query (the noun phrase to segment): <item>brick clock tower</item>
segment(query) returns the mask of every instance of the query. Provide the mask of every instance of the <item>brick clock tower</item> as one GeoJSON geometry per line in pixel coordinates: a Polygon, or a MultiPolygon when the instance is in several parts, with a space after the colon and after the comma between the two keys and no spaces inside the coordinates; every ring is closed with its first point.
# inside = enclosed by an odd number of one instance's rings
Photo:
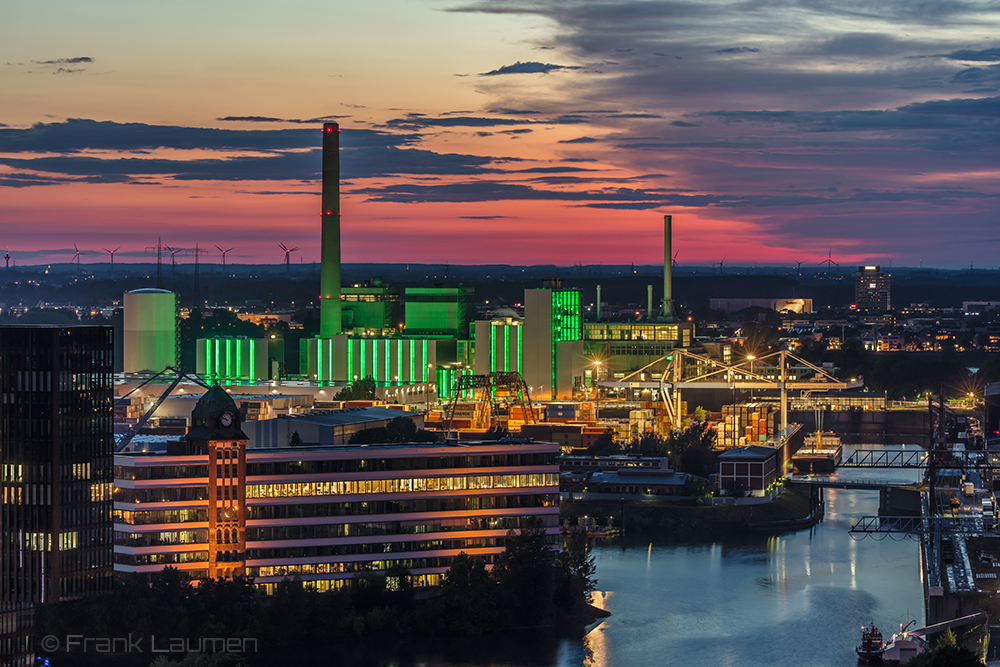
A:
{"type": "Polygon", "coordinates": [[[246,532],[246,449],[247,437],[241,429],[241,417],[235,402],[223,388],[215,384],[199,401],[192,413],[192,426],[187,437],[193,451],[199,451],[208,454],[209,548],[209,578],[242,576],[245,572],[246,532]]]}

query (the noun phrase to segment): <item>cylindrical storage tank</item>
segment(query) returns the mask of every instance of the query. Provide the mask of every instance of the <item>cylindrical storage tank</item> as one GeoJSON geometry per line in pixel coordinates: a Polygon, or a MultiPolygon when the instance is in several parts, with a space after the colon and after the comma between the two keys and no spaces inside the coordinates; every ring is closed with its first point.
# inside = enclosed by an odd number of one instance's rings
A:
{"type": "Polygon", "coordinates": [[[176,295],[172,292],[160,289],[146,288],[124,293],[124,373],[135,373],[146,371],[159,372],[167,367],[176,365],[176,295]]]}

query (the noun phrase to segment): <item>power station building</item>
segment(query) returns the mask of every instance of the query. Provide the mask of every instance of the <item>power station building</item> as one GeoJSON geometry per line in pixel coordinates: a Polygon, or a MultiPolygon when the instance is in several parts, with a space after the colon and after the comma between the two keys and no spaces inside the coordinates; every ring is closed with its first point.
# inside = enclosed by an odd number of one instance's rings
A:
{"type": "Polygon", "coordinates": [[[558,279],[547,279],[543,288],[525,290],[524,347],[523,376],[533,397],[544,398],[572,398],[573,387],[582,385],[584,368],[587,364],[584,354],[583,335],[582,293],[575,289],[563,289],[558,279]]]}
{"type": "Polygon", "coordinates": [[[126,292],[123,299],[124,335],[124,373],[159,372],[168,367],[176,366],[177,355],[177,306],[176,293],[161,289],[147,288],[126,292]]]}
{"type": "Polygon", "coordinates": [[[470,328],[475,316],[474,289],[460,286],[452,288],[444,287],[422,288],[405,288],[405,329],[408,336],[439,336],[460,339],[468,339],[471,333],[470,328]]]}

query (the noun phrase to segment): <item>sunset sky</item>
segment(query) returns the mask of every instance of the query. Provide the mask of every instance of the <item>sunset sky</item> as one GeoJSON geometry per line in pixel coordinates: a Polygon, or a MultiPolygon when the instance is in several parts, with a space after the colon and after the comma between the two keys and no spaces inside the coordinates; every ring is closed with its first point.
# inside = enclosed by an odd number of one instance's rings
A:
{"type": "Polygon", "coordinates": [[[679,264],[816,264],[830,254],[844,265],[871,262],[901,266],[997,266],[1000,246],[1000,4],[960,0],[703,0],[655,2],[488,0],[373,0],[363,3],[324,0],[159,2],[15,0],[0,6],[0,245],[22,264],[69,261],[78,245],[86,262],[108,261],[101,248],[122,246],[115,261],[150,261],[157,236],[174,248],[233,246],[228,263],[283,261],[278,243],[300,247],[292,261],[319,260],[320,124],[329,119],[342,124],[343,262],[574,264],[662,262],[662,214],[673,214],[679,264]]]}

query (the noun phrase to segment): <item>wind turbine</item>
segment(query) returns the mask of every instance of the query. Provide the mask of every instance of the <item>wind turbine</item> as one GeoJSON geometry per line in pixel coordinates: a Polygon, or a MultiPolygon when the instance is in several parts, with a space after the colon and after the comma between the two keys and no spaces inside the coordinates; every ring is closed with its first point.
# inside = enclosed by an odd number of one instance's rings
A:
{"type": "Polygon", "coordinates": [[[76,260],[78,267],[78,273],[80,269],[80,256],[85,253],[80,251],[75,243],[74,244],[74,248],[76,252],[75,251],[74,259],[76,260]]]}
{"type": "Polygon", "coordinates": [[[796,260],[792,259],[797,265],[797,269],[799,277],[801,277],[802,273],[801,272],[801,265],[805,262],[797,260],[796,260]]]}
{"type": "Polygon", "coordinates": [[[112,280],[114,280],[114,254],[119,250],[121,246],[119,246],[114,249],[103,248],[104,250],[110,254],[111,260],[111,270],[112,280]]]}
{"type": "Polygon", "coordinates": [[[226,276],[226,254],[235,248],[231,248],[227,249],[222,249],[219,245],[214,246],[219,250],[222,255],[222,260],[223,272],[226,276]]]}
{"type": "Polygon", "coordinates": [[[286,275],[290,275],[290,253],[299,249],[298,247],[288,248],[284,243],[278,243],[279,247],[285,252],[286,275]]]}
{"type": "Polygon", "coordinates": [[[175,248],[168,246],[164,246],[171,254],[172,279],[176,279],[176,253],[180,251],[180,248],[175,248]]]}
{"type": "Polygon", "coordinates": [[[724,262],[727,255],[724,255],[722,259],[718,264],[719,268],[719,270],[720,276],[723,272],[724,266],[724,262]]]}
{"type": "Polygon", "coordinates": [[[671,260],[673,269],[678,267],[678,265],[677,258],[679,254],[679,250],[674,253],[674,254],[671,260]]]}
{"type": "Polygon", "coordinates": [[[5,267],[8,271],[9,269],[9,263],[11,259],[9,252],[9,249],[5,251],[4,261],[5,259],[5,267]]]}
{"type": "Polygon", "coordinates": [[[820,262],[820,264],[826,264],[827,268],[827,273],[829,273],[830,267],[832,265],[836,265],[839,270],[839,265],[836,261],[832,260],[832,249],[828,249],[828,258],[820,262]]]}

